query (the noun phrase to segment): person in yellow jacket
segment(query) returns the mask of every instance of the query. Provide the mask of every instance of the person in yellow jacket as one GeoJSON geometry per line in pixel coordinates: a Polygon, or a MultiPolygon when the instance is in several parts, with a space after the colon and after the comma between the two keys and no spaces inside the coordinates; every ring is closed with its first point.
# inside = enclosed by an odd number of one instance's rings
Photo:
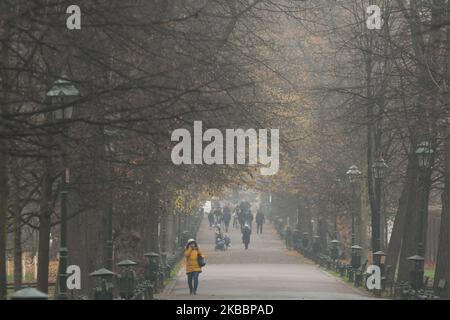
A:
{"type": "Polygon", "coordinates": [[[198,258],[199,256],[204,257],[197,244],[195,239],[189,239],[187,243],[185,251],[186,265],[186,271],[190,293],[196,295],[199,281],[199,276],[202,271],[200,264],[199,266],[198,258]]]}

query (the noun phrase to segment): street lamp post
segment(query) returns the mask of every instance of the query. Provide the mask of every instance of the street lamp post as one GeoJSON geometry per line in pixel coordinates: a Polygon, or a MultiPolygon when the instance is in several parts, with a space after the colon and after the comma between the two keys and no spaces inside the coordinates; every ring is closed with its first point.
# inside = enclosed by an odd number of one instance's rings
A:
{"type": "Polygon", "coordinates": [[[321,251],[321,242],[320,244],[321,236],[317,234],[313,236],[313,242],[312,247],[314,255],[316,258],[320,255],[321,251]]]}
{"type": "MultiPolygon", "coordinates": [[[[106,158],[106,169],[107,183],[110,183],[111,186],[106,197],[107,201],[107,206],[105,214],[104,212],[106,224],[105,222],[106,231],[105,234],[106,235],[105,248],[105,257],[104,261],[106,269],[113,270],[114,251],[113,230],[113,189],[112,184],[113,174],[112,155],[113,157],[114,148],[112,142],[112,138],[116,132],[113,130],[109,130],[104,128],[103,133],[105,141],[104,142],[104,150],[106,158]]],[[[104,190],[109,190],[105,185],[104,190]]]]}
{"type": "MultiPolygon", "coordinates": [[[[334,228],[332,237],[332,241],[330,241],[331,247],[329,247],[330,254],[331,258],[334,262],[336,265],[336,269],[337,267],[337,263],[339,252],[337,247],[340,242],[338,240],[338,208],[337,204],[338,200],[338,191],[340,188],[341,179],[337,178],[332,181],[331,186],[330,195],[330,199],[333,204],[334,220],[334,228]]],[[[325,251],[327,251],[326,248],[325,251]]]]}
{"type": "Polygon", "coordinates": [[[331,256],[332,260],[339,260],[340,257],[339,252],[339,248],[338,248],[340,241],[336,239],[334,239],[330,241],[331,245],[331,256]]]}
{"type": "Polygon", "coordinates": [[[340,186],[341,180],[338,178],[337,177],[333,184],[333,191],[332,189],[333,194],[333,198],[332,200],[334,204],[334,232],[333,239],[336,240],[338,239],[338,213],[337,202],[338,196],[337,198],[337,193],[340,188],[340,186]]]}
{"type": "MultiPolygon", "coordinates": [[[[62,159],[64,171],[63,173],[61,185],[61,215],[60,238],[59,264],[58,269],[58,299],[63,300],[67,299],[67,286],[66,282],[67,278],[67,259],[68,255],[67,246],[67,194],[68,196],[67,183],[69,182],[70,172],[68,167],[66,153],[63,145],[63,154],[62,159]]],[[[67,136],[68,126],[63,122],[72,118],[73,114],[73,105],[65,105],[72,102],[67,100],[79,96],[79,92],[72,83],[63,76],[62,78],[56,81],[46,95],[50,99],[52,104],[56,105],[58,108],[53,111],[53,119],[62,122],[64,127],[64,131],[67,136]]]]}
{"type": "Polygon", "coordinates": [[[150,252],[143,255],[147,258],[148,258],[148,264],[146,268],[145,276],[146,280],[148,280],[152,282],[153,289],[156,291],[158,288],[159,283],[158,282],[159,276],[158,278],[159,272],[159,260],[160,256],[158,253],[154,252],[150,252]]]}
{"type": "Polygon", "coordinates": [[[424,226],[424,219],[426,218],[427,204],[427,179],[428,171],[431,166],[431,159],[434,152],[429,142],[425,141],[420,143],[415,153],[417,157],[418,163],[420,169],[421,201],[422,208],[420,208],[417,235],[417,254],[407,258],[411,261],[414,261],[414,269],[411,282],[416,290],[423,289],[424,265],[424,226]]]}
{"type": "Polygon", "coordinates": [[[356,165],[352,165],[346,173],[352,188],[351,211],[351,269],[349,273],[349,281],[352,282],[353,280],[353,274],[356,269],[360,267],[360,263],[361,257],[360,251],[362,248],[356,244],[355,231],[355,213],[356,189],[356,185],[358,181],[362,174],[359,170],[356,165]]]}
{"type": "Polygon", "coordinates": [[[359,269],[361,266],[361,255],[362,247],[358,245],[353,245],[351,248],[352,254],[352,258],[351,265],[353,269],[359,269]]]}
{"type": "MultiPolygon", "coordinates": [[[[372,167],[372,172],[375,179],[375,199],[376,203],[374,212],[372,214],[372,251],[373,253],[377,252],[381,250],[381,238],[380,234],[381,220],[381,188],[382,180],[384,177],[385,171],[388,167],[385,162],[381,154],[375,161],[372,167]]],[[[373,254],[373,262],[377,259],[373,254]]]]}
{"type": "Polygon", "coordinates": [[[352,189],[351,211],[351,242],[352,246],[356,244],[355,233],[355,212],[356,190],[356,185],[358,181],[362,174],[359,170],[356,165],[352,165],[346,173],[349,179],[352,189]]]}

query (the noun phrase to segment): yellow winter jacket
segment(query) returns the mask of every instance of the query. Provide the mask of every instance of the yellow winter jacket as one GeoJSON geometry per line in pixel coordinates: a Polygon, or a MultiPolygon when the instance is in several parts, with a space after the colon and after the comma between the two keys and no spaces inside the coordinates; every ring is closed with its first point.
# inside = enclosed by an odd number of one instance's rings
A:
{"type": "Polygon", "coordinates": [[[199,249],[193,249],[190,247],[185,250],[186,264],[186,273],[196,272],[200,272],[202,271],[197,259],[199,255],[204,257],[202,253],[199,249]]]}

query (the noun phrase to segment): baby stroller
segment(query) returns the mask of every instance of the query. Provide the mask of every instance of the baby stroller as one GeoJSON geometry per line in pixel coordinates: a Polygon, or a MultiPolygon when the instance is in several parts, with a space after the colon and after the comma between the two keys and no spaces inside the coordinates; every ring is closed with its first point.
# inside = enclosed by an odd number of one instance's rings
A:
{"type": "Polygon", "coordinates": [[[216,239],[215,247],[215,251],[219,250],[223,251],[227,250],[227,246],[225,240],[219,236],[217,236],[216,239]]]}

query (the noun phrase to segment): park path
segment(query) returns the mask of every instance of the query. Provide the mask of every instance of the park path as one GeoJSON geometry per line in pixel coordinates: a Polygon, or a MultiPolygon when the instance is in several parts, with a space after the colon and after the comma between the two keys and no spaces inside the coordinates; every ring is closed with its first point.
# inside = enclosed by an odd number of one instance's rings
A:
{"type": "Polygon", "coordinates": [[[239,230],[230,227],[229,234],[232,240],[232,247],[227,251],[214,251],[214,233],[205,217],[202,222],[197,239],[200,247],[206,257],[207,264],[203,269],[200,279],[198,294],[194,296],[189,295],[185,271],[183,266],[173,282],[167,286],[163,293],[158,295],[158,299],[183,300],[219,300],[223,299],[238,300],[252,299],[271,300],[306,299],[310,300],[319,299],[329,300],[356,299],[371,299],[371,297],[360,292],[336,278],[327,274],[310,261],[294,251],[286,249],[283,242],[269,223],[264,224],[264,234],[256,234],[256,226],[254,226],[249,250],[245,250],[242,243],[239,230]]]}

